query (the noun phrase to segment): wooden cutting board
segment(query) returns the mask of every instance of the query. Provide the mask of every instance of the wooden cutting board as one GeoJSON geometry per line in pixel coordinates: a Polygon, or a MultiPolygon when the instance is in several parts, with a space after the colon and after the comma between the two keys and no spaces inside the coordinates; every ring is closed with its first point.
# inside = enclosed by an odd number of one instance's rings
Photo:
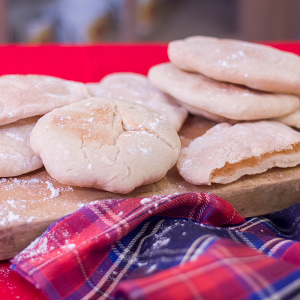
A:
{"type": "MultiPolygon", "coordinates": [[[[242,216],[247,217],[261,215],[280,210],[299,201],[298,195],[300,187],[300,167],[282,169],[276,168],[264,173],[253,176],[245,176],[236,182],[224,185],[216,184],[209,186],[195,186],[186,182],[178,173],[175,167],[171,169],[163,179],[155,183],[139,187],[129,194],[121,195],[90,188],[72,187],[61,184],[49,176],[44,168],[15,178],[3,178],[0,183],[0,260],[7,259],[12,257],[25,248],[28,244],[45,231],[50,224],[65,215],[72,213],[84,205],[95,200],[118,198],[145,197],[189,192],[207,192],[218,195],[230,202],[242,216]],[[59,196],[55,197],[57,192],[59,196]]],[[[179,133],[183,147],[187,146],[192,139],[201,135],[216,123],[193,116],[190,116],[179,133]]]]}

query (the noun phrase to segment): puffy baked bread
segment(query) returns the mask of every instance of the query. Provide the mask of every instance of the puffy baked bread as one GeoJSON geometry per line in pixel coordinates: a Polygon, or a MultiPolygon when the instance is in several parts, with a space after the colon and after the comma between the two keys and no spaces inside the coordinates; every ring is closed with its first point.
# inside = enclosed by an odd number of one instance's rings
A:
{"type": "Polygon", "coordinates": [[[188,104],[185,107],[192,113],[197,113],[196,109],[200,110],[199,116],[203,114],[203,111],[233,120],[256,120],[276,117],[285,115],[296,110],[299,106],[299,100],[298,96],[294,95],[279,94],[264,92],[253,90],[243,86],[217,81],[200,74],[183,71],[174,66],[172,63],[164,63],[151,67],[148,74],[150,82],[159,89],[171,95],[182,103],[188,104]],[[189,106],[193,107],[193,112],[187,107],[189,106]]]}
{"type": "Polygon", "coordinates": [[[165,118],[145,106],[127,101],[94,97],[52,111],[41,118],[33,130],[31,137],[31,145],[33,149],[42,159],[46,169],[52,177],[61,183],[70,185],[92,187],[118,193],[128,193],[138,186],[154,182],[164,177],[167,171],[176,163],[180,150],[180,140],[176,131],[165,118]]]}
{"type": "Polygon", "coordinates": [[[37,115],[42,115],[56,108],[91,97],[91,93],[86,86],[82,83],[66,80],[50,76],[40,75],[4,75],[0,77],[0,125],[11,123],[21,119],[37,115]]]}
{"type": "Polygon", "coordinates": [[[113,73],[106,76],[98,83],[91,83],[87,85],[95,96],[111,98],[122,99],[142,104],[157,112],[166,118],[177,131],[179,131],[187,116],[187,110],[177,104],[173,97],[157,89],[151,84],[146,76],[134,73],[113,73]]]}
{"type": "Polygon", "coordinates": [[[245,174],[255,174],[264,172],[269,169],[275,167],[279,167],[283,168],[295,166],[300,163],[300,133],[281,123],[273,121],[261,121],[252,123],[240,123],[232,126],[226,123],[221,123],[216,125],[210,129],[203,135],[191,142],[187,148],[182,149],[177,165],[179,172],[184,179],[189,182],[196,185],[209,185],[212,183],[220,183],[224,184],[232,182],[238,179],[245,174]]]}
{"type": "Polygon", "coordinates": [[[274,121],[277,121],[282,123],[293,127],[300,128],[300,106],[298,109],[291,113],[283,116],[282,117],[274,118],[274,121]]]}
{"type": "Polygon", "coordinates": [[[43,165],[42,161],[39,156],[35,154],[32,150],[30,146],[30,136],[31,132],[35,125],[39,117],[30,117],[32,118],[23,119],[13,123],[5,125],[0,127],[0,177],[6,177],[17,176],[41,168],[43,165]]]}
{"type": "Polygon", "coordinates": [[[200,36],[195,36],[184,39],[170,42],[168,46],[168,54],[170,61],[183,70],[193,72],[198,72],[216,80],[229,82],[244,85],[258,90],[282,93],[300,94],[300,57],[295,54],[279,50],[269,46],[241,41],[200,36]]]}
{"type": "Polygon", "coordinates": [[[201,117],[203,117],[206,119],[219,123],[226,122],[231,124],[235,124],[241,121],[229,119],[222,116],[217,115],[206,111],[193,106],[186,103],[182,102],[177,99],[176,101],[190,113],[193,115],[201,117]]]}

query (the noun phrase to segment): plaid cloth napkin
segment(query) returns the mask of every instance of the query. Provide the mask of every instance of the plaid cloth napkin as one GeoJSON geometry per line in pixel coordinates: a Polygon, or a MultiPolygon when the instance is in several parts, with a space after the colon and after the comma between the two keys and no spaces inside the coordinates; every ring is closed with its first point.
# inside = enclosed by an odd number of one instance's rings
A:
{"type": "Polygon", "coordinates": [[[12,268],[37,287],[50,299],[179,299],[216,299],[220,300],[257,299],[300,299],[300,245],[299,241],[300,203],[281,211],[267,216],[245,220],[238,214],[228,202],[214,195],[202,193],[189,193],[174,195],[143,198],[96,201],[51,225],[49,229],[26,249],[14,258],[12,268]]]}

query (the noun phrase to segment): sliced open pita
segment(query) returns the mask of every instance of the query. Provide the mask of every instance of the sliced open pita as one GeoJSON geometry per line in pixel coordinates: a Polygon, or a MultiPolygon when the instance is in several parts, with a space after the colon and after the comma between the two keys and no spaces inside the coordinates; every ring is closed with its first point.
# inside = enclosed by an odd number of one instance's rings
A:
{"type": "Polygon", "coordinates": [[[261,121],[252,123],[240,123],[232,126],[226,123],[221,123],[216,125],[210,129],[203,135],[191,142],[187,148],[182,149],[177,165],[179,172],[184,179],[189,182],[196,185],[209,185],[212,183],[229,183],[234,181],[246,174],[255,174],[264,172],[269,169],[275,167],[279,167],[283,168],[295,166],[300,163],[300,133],[281,123],[273,121],[261,121]]]}

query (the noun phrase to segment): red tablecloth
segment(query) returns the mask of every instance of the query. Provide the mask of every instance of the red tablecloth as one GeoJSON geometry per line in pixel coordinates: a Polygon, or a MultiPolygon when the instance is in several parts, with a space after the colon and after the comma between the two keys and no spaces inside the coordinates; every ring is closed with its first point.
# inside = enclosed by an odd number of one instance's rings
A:
{"type": "MultiPolygon", "coordinates": [[[[57,76],[67,79],[85,82],[94,82],[98,81],[107,74],[114,72],[135,72],[143,74],[147,74],[149,68],[154,65],[163,62],[168,61],[166,44],[137,44],[133,45],[125,44],[105,44],[92,46],[54,45],[38,46],[6,45],[0,47],[0,75],[7,74],[41,74],[57,76]]],[[[37,290],[16,273],[9,269],[10,264],[7,260],[0,263],[0,299],[45,299],[38,290],[37,290]]],[[[293,52],[300,55],[300,42],[282,42],[278,43],[269,43],[279,49],[293,52]]]]}
{"type": "Polygon", "coordinates": [[[84,46],[62,46],[58,45],[36,46],[6,46],[0,47],[0,75],[7,74],[40,74],[56,76],[71,80],[86,82],[94,82],[98,81],[107,74],[114,72],[134,72],[143,74],[147,74],[149,68],[154,65],[163,62],[168,61],[166,44],[139,44],[135,45],[103,44],[104,45],[84,46]]]}

